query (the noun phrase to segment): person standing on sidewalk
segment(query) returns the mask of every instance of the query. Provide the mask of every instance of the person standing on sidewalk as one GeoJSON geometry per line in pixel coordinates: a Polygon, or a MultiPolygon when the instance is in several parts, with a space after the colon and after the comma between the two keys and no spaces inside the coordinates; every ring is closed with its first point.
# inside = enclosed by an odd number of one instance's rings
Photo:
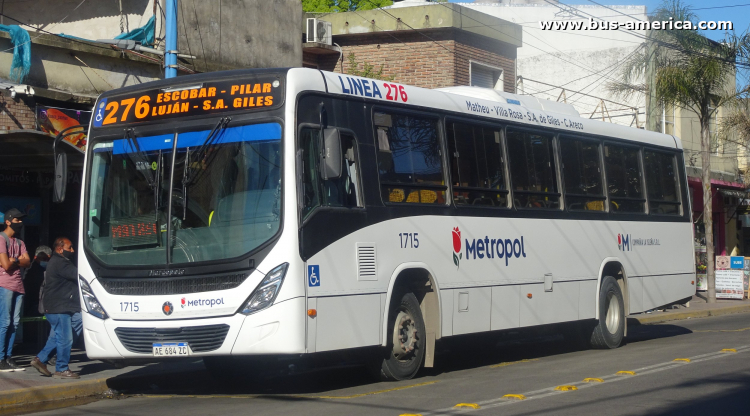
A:
{"type": "Polygon", "coordinates": [[[44,290],[42,301],[44,307],[46,319],[52,325],[52,331],[47,343],[42,351],[32,359],[31,365],[46,377],[52,375],[44,363],[55,347],[57,352],[55,377],[66,379],[76,379],[80,377],[77,373],[72,372],[68,367],[73,339],[72,319],[74,314],[80,313],[80,308],[77,267],[70,260],[75,253],[69,238],[61,237],[56,239],[53,245],[54,252],[47,265],[44,290]]]}
{"type": "Polygon", "coordinates": [[[20,320],[23,305],[24,289],[21,270],[30,266],[30,259],[23,241],[18,238],[23,228],[22,218],[27,216],[17,209],[13,208],[4,214],[5,229],[0,235],[0,372],[22,371],[26,369],[16,365],[12,357],[12,352],[16,331],[20,320]]]}

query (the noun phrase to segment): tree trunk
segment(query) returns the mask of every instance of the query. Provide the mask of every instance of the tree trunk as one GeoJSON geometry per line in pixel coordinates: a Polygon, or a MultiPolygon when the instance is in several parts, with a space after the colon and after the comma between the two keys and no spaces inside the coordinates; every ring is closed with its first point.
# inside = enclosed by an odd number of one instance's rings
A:
{"type": "Polygon", "coordinates": [[[716,303],[715,278],[715,256],[713,230],[712,193],[710,175],[711,140],[708,125],[710,117],[700,117],[701,135],[701,155],[703,198],[703,219],[705,227],[706,253],[706,276],[708,288],[707,297],[707,303],[716,303]]]}

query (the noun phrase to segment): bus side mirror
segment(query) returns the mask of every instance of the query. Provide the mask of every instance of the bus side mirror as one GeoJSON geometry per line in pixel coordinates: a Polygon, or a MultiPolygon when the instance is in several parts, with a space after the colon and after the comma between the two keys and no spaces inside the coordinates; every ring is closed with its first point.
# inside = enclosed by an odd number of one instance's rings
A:
{"type": "Polygon", "coordinates": [[[53,202],[58,203],[62,203],[65,199],[67,179],[67,155],[65,152],[55,153],[55,164],[54,168],[55,170],[54,179],[53,202]]]}
{"type": "Polygon", "coordinates": [[[321,155],[320,166],[321,175],[323,180],[329,180],[341,178],[343,168],[342,157],[340,133],[337,128],[325,128],[323,131],[323,143],[321,155]]]}

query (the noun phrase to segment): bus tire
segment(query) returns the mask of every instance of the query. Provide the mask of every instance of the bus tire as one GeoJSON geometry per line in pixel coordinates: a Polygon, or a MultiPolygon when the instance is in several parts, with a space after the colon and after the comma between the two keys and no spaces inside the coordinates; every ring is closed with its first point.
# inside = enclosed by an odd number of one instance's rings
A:
{"type": "Polygon", "coordinates": [[[426,345],[425,326],[419,303],[417,299],[413,293],[409,292],[393,298],[389,312],[388,339],[387,346],[377,361],[380,379],[389,381],[406,380],[413,378],[421,367],[424,361],[426,345]]]}
{"type": "Polygon", "coordinates": [[[623,295],[619,285],[614,277],[610,276],[606,276],[602,281],[599,297],[599,318],[592,332],[590,340],[592,348],[603,349],[613,349],[620,346],[624,338],[625,320],[626,319],[624,305],[623,295]]]}

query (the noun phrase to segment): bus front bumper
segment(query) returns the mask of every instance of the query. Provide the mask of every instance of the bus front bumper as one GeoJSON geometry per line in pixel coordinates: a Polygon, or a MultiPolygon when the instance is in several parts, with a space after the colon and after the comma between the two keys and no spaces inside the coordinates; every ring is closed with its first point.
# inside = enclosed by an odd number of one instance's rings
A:
{"type": "Polygon", "coordinates": [[[150,345],[155,342],[187,342],[191,349],[191,356],[259,355],[264,354],[299,354],[305,352],[305,299],[301,297],[280,302],[266,309],[247,316],[240,314],[229,316],[200,319],[172,320],[168,321],[146,321],[102,320],[82,311],[84,327],[83,334],[88,358],[96,359],[154,358],[150,345]]]}

